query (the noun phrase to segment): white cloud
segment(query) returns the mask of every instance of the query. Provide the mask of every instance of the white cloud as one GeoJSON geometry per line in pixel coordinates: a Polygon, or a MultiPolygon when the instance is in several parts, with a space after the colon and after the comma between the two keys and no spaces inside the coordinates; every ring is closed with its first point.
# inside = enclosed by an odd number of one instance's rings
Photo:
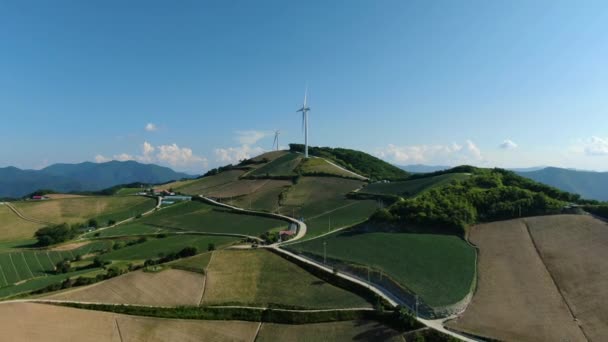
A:
{"type": "Polygon", "coordinates": [[[509,139],[504,140],[499,146],[502,149],[514,149],[518,147],[518,146],[516,143],[509,139]]]}
{"type": "Polygon", "coordinates": [[[236,131],[236,139],[240,144],[245,145],[252,145],[256,143],[261,139],[273,133],[268,132],[252,130],[247,130],[249,131],[236,131]]]}
{"type": "Polygon", "coordinates": [[[134,157],[131,155],[124,153],[116,155],[115,156],[114,154],[113,159],[119,161],[123,161],[134,160],[134,157]]]}
{"type": "Polygon", "coordinates": [[[138,160],[142,162],[149,163],[153,161],[154,157],[153,153],[155,150],[154,146],[153,146],[149,143],[146,140],[142,145],[142,155],[138,156],[138,160]]]}
{"type": "Polygon", "coordinates": [[[482,153],[478,147],[470,140],[466,140],[464,144],[455,143],[444,145],[420,145],[398,146],[391,144],[377,151],[376,155],[381,158],[397,164],[415,164],[419,163],[448,165],[452,165],[478,163],[483,161],[482,153]]]}
{"type": "Polygon", "coordinates": [[[145,130],[149,132],[152,132],[157,131],[158,128],[157,127],[154,123],[147,123],[145,127],[145,130]]]}
{"type": "Polygon", "coordinates": [[[608,139],[595,136],[593,136],[584,142],[584,151],[586,155],[591,156],[604,156],[608,155],[608,139]]]}
{"type": "Polygon", "coordinates": [[[94,159],[96,163],[102,163],[107,162],[111,160],[111,158],[107,158],[102,155],[99,154],[95,156],[94,159]]]}
{"type": "Polygon", "coordinates": [[[263,153],[265,151],[260,147],[252,147],[246,144],[241,145],[243,146],[237,147],[219,148],[215,149],[216,160],[219,162],[226,163],[234,164],[244,159],[247,159],[259,154],[263,153]]]}

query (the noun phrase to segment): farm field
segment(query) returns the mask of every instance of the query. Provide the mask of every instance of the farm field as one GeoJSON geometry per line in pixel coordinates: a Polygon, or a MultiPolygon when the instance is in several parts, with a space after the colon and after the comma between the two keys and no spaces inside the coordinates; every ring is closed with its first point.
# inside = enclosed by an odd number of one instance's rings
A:
{"type": "Polygon", "coordinates": [[[151,198],[136,196],[101,196],[97,197],[87,197],[69,198],[40,201],[29,201],[13,202],[13,204],[24,216],[37,219],[42,221],[56,223],[86,223],[87,219],[95,218],[101,226],[105,226],[110,219],[118,221],[141,214],[152,209],[156,206],[156,200],[151,198]]]}
{"type": "Polygon", "coordinates": [[[37,229],[43,228],[43,225],[22,219],[18,216],[6,205],[0,205],[0,241],[6,241],[24,239],[32,238],[37,229]]]}
{"type": "Polygon", "coordinates": [[[237,303],[256,305],[279,304],[302,306],[314,308],[337,308],[366,307],[370,306],[364,299],[354,294],[331,285],[315,277],[303,269],[268,251],[261,250],[224,250],[214,252],[208,267],[206,288],[202,304],[237,303]]]}
{"type": "Polygon", "coordinates": [[[526,218],[525,220],[541,257],[589,340],[594,341],[604,340],[608,334],[608,248],[608,224],[591,216],[575,215],[559,215],[553,216],[526,218]]]}
{"type": "Polygon", "coordinates": [[[257,236],[267,231],[281,227],[288,227],[288,222],[277,219],[239,213],[236,213],[230,210],[196,201],[171,206],[151,215],[139,219],[138,223],[178,231],[190,231],[220,233],[242,234],[246,235],[257,236]]]}
{"type": "Polygon", "coordinates": [[[284,180],[260,179],[241,179],[230,183],[216,187],[205,192],[204,195],[208,197],[227,199],[230,198],[254,194],[257,192],[262,192],[282,190],[284,187],[292,185],[292,181],[284,180]]]}
{"type": "Polygon", "coordinates": [[[57,342],[68,341],[89,341],[93,342],[102,341],[147,341],[151,342],[170,341],[201,341],[201,337],[210,341],[251,341],[255,336],[259,323],[253,322],[229,321],[212,321],[163,319],[133,316],[63,307],[50,305],[27,303],[0,303],[0,324],[4,336],[11,336],[11,341],[19,342],[40,341],[57,342]]]}
{"type": "Polygon", "coordinates": [[[350,192],[363,186],[364,182],[355,180],[333,177],[301,177],[298,183],[290,188],[282,202],[281,213],[287,215],[292,215],[293,211],[298,217],[303,216],[305,219],[348,204],[351,200],[346,199],[345,195],[350,192]]]}
{"type": "Polygon", "coordinates": [[[326,243],[327,258],[358,265],[368,265],[373,269],[391,277],[399,283],[420,296],[425,303],[433,307],[444,306],[458,302],[468,294],[475,275],[475,250],[464,241],[456,236],[432,234],[424,234],[373,232],[367,233],[345,230],[320,238],[291,245],[287,249],[308,255],[312,255],[318,260],[323,260],[324,243],[326,243]]]}
{"type": "Polygon", "coordinates": [[[264,165],[248,173],[246,176],[260,177],[261,176],[291,176],[296,175],[294,171],[303,158],[302,154],[292,153],[286,153],[264,165]]]}
{"type": "Polygon", "coordinates": [[[229,200],[225,199],[224,202],[231,205],[243,208],[271,212],[276,212],[279,207],[279,195],[288,187],[293,183],[286,181],[278,181],[274,180],[269,182],[266,180],[268,183],[257,189],[255,192],[229,200]]]}
{"type": "Polygon", "coordinates": [[[146,242],[112,251],[101,256],[102,260],[118,260],[125,261],[144,260],[152,258],[156,258],[160,255],[165,255],[178,252],[185,247],[196,247],[199,252],[207,251],[209,244],[214,244],[216,248],[229,244],[237,240],[237,238],[221,236],[195,235],[185,235],[172,235],[162,238],[149,238],[146,242]]]}
{"type": "Polygon", "coordinates": [[[278,151],[272,151],[264,153],[253,158],[251,159],[255,162],[258,162],[266,160],[270,162],[291,152],[284,150],[280,150],[278,151]]]}
{"type": "Polygon", "coordinates": [[[351,226],[366,221],[378,208],[378,204],[373,200],[346,200],[343,206],[333,209],[321,214],[306,218],[305,222],[307,226],[307,233],[305,239],[309,239],[333,230],[351,226]]]}
{"type": "Polygon", "coordinates": [[[211,258],[213,252],[207,252],[205,253],[199,254],[191,257],[177,260],[168,264],[172,267],[179,269],[192,270],[190,271],[204,273],[206,269],[211,258]]]}
{"type": "Polygon", "coordinates": [[[308,158],[310,159],[303,160],[298,167],[298,171],[299,171],[304,175],[314,176],[315,174],[319,174],[334,175],[338,177],[346,177],[350,178],[354,177],[354,175],[341,169],[336,167],[328,162],[324,159],[320,158],[308,158]]]}
{"type": "Polygon", "coordinates": [[[167,231],[166,230],[152,225],[139,222],[139,219],[132,223],[131,222],[114,227],[97,231],[90,232],[84,235],[86,237],[92,237],[99,233],[98,237],[130,236],[153,234],[167,231]]]}
{"type": "Polygon", "coordinates": [[[176,182],[167,184],[166,187],[170,187],[182,193],[192,195],[198,195],[203,194],[214,188],[236,181],[245,172],[242,170],[228,170],[215,175],[201,178],[184,183],[176,182]]]}
{"type": "Polygon", "coordinates": [[[502,340],[525,341],[586,341],[585,337],[574,320],[556,286],[536,250],[523,220],[510,220],[474,226],[470,231],[470,241],[479,247],[478,272],[478,287],[472,301],[462,316],[448,323],[450,328],[480,336],[502,340]]]}
{"type": "Polygon", "coordinates": [[[388,195],[393,195],[407,197],[411,197],[423,192],[449,183],[455,180],[467,179],[468,175],[463,173],[455,173],[453,174],[445,174],[432,177],[387,183],[376,183],[370,184],[361,190],[361,193],[388,195]]]}
{"type": "Polygon", "coordinates": [[[164,306],[198,305],[202,296],[204,281],[203,274],[173,269],[168,269],[158,272],[151,272],[135,271],[88,286],[74,289],[45,297],[51,299],[88,302],[164,306]]]}
{"type": "Polygon", "coordinates": [[[344,321],[342,322],[321,323],[302,325],[289,325],[269,323],[263,323],[256,340],[261,342],[266,341],[282,341],[287,342],[310,341],[383,341],[403,341],[400,333],[379,323],[371,321],[344,321]]]}

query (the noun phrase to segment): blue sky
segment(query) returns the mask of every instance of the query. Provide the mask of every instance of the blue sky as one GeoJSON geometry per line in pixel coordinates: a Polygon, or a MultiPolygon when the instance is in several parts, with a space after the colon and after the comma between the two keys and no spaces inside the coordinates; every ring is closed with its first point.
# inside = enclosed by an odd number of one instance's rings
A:
{"type": "Polygon", "coordinates": [[[418,163],[452,165],[465,163],[483,166],[519,167],[549,165],[608,171],[608,4],[604,1],[254,1],[1,1],[0,17],[0,166],[13,165],[24,168],[39,168],[52,163],[130,159],[156,163],[195,173],[272,148],[272,130],[281,129],[281,144],[303,141],[299,117],[295,112],[301,104],[306,83],[310,90],[310,144],[360,149],[401,165],[418,163]]]}

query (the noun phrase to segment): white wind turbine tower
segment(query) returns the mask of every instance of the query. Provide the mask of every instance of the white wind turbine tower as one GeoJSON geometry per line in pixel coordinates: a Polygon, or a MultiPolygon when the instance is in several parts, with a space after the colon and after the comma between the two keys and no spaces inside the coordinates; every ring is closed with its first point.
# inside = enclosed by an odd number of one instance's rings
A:
{"type": "Polygon", "coordinates": [[[273,149],[274,149],[276,145],[276,151],[280,150],[279,149],[279,139],[280,131],[278,130],[276,130],[274,136],[273,149]]]}
{"type": "Polygon", "coordinates": [[[304,131],[305,139],[305,158],[308,158],[308,112],[310,111],[310,107],[307,106],[307,87],[305,91],[304,101],[303,106],[296,112],[302,112],[302,123],[304,131]]]}

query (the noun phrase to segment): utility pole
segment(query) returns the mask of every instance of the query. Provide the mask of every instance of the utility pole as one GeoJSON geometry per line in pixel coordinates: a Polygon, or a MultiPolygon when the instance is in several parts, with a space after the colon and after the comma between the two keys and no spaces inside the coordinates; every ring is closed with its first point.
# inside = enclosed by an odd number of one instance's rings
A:
{"type": "Polygon", "coordinates": [[[331,230],[331,216],[329,216],[328,231],[329,233],[331,230]]]}
{"type": "Polygon", "coordinates": [[[419,303],[418,296],[416,293],[415,298],[415,312],[417,318],[418,316],[418,307],[419,303]]]}
{"type": "Polygon", "coordinates": [[[323,244],[324,246],[324,264],[326,264],[326,246],[327,242],[325,240],[323,244]]]}
{"type": "Polygon", "coordinates": [[[371,281],[370,272],[370,268],[369,264],[367,268],[368,272],[368,287],[371,287],[371,281]]]}

